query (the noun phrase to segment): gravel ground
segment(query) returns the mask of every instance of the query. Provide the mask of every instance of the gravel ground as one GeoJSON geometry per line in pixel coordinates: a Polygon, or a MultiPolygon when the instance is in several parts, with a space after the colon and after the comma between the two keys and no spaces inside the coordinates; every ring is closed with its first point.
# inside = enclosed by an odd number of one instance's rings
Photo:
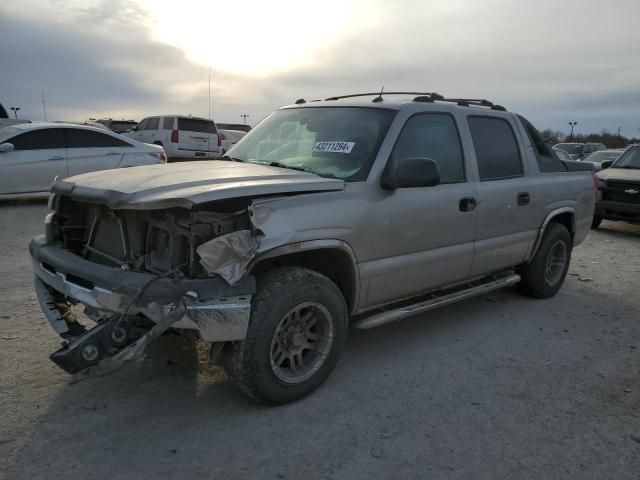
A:
{"type": "Polygon", "coordinates": [[[138,479],[143,478],[280,478],[551,479],[638,479],[640,475],[640,280],[640,227],[606,222],[576,249],[566,285],[553,300],[531,300],[508,289],[370,331],[352,331],[345,354],[329,381],[313,395],[294,404],[275,408],[260,407],[246,400],[216,367],[208,366],[202,351],[176,337],[163,337],[150,347],[143,359],[114,374],[70,385],[66,374],[47,359],[60,341],[45,321],[32,291],[32,276],[26,247],[31,236],[41,233],[46,206],[41,203],[0,205],[1,282],[0,343],[0,476],[7,479],[92,478],[138,479]]]}

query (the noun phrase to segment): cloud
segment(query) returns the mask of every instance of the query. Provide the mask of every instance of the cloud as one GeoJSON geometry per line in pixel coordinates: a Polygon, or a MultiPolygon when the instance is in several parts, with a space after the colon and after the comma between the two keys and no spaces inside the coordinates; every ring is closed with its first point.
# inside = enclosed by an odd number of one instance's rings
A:
{"type": "MultiPolygon", "coordinates": [[[[214,117],[221,121],[237,121],[241,113],[249,113],[253,123],[279,106],[301,97],[312,99],[351,92],[404,89],[439,92],[446,95],[487,98],[526,116],[540,128],[566,129],[568,120],[577,120],[582,131],[614,130],[620,125],[628,136],[640,129],[640,45],[635,34],[640,5],[636,0],[620,0],[610,7],[597,0],[571,1],[448,0],[360,1],[344,11],[348,28],[311,48],[303,61],[255,77],[213,68],[214,117]]],[[[40,90],[45,90],[51,117],[81,119],[91,116],[140,116],[171,112],[207,115],[208,66],[196,63],[182,50],[154,39],[153,14],[132,0],[38,1],[40,14],[31,16],[18,7],[18,0],[4,0],[0,9],[0,31],[4,32],[0,52],[4,66],[0,81],[1,101],[22,106],[24,113],[40,118],[40,90]]],[[[202,31],[202,42],[216,48],[233,49],[233,40],[217,37],[214,31],[202,31]]],[[[298,20],[303,23],[329,21],[335,12],[323,12],[298,20]]],[[[246,16],[252,16],[251,0],[246,0],[246,16]]],[[[287,24],[273,22],[272,29],[287,29],[287,24]]],[[[228,18],[227,22],[242,24],[242,18],[228,18]]],[[[224,15],[224,1],[214,7],[224,15]]],[[[278,18],[278,7],[274,4],[273,17],[278,18]]]]}

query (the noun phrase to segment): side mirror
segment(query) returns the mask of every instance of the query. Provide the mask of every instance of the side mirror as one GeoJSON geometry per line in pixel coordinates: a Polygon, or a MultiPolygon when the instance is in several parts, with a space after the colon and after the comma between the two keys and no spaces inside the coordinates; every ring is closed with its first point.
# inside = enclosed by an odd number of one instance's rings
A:
{"type": "Polygon", "coordinates": [[[399,188],[430,187],[440,184],[440,176],[438,164],[434,160],[427,158],[410,158],[394,162],[388,165],[383,174],[381,180],[381,185],[383,189],[393,190],[399,188]]]}
{"type": "Polygon", "coordinates": [[[605,160],[601,162],[601,168],[604,169],[610,168],[613,165],[614,161],[612,160],[605,160]]]}
{"type": "Polygon", "coordinates": [[[14,150],[14,145],[11,143],[4,143],[0,144],[0,153],[5,153],[10,152],[14,150]]]}

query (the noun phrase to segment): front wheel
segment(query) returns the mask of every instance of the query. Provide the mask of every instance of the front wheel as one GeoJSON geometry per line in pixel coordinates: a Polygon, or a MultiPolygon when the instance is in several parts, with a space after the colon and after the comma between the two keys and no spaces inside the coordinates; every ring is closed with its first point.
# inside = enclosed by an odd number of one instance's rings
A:
{"type": "Polygon", "coordinates": [[[246,340],[231,344],[223,359],[223,365],[228,375],[240,389],[251,397],[264,403],[279,404],[297,400],[312,392],[326,379],[336,364],[343,349],[347,334],[348,314],[344,297],[336,285],[326,277],[316,272],[302,268],[283,268],[270,272],[259,280],[258,290],[252,301],[252,311],[246,340]]]}
{"type": "Polygon", "coordinates": [[[558,223],[551,223],[547,228],[538,250],[531,262],[521,267],[519,272],[522,278],[519,287],[526,295],[536,298],[547,298],[555,295],[562,285],[567,274],[570,262],[572,245],[571,237],[565,226],[558,223]]]}

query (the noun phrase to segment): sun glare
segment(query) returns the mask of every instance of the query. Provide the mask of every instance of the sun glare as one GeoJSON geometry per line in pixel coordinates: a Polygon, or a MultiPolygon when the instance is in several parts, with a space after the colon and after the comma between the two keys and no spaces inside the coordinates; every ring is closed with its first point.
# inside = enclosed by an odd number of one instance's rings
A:
{"type": "Polygon", "coordinates": [[[348,29],[352,31],[354,27],[350,23],[353,19],[354,6],[343,0],[325,0],[318,6],[299,0],[274,0],[270,2],[255,0],[231,1],[210,1],[188,0],[175,1],[137,0],[152,15],[151,22],[155,39],[182,49],[191,60],[221,70],[258,76],[275,71],[286,70],[309,61],[309,56],[313,50],[335,39],[348,29]]]}

